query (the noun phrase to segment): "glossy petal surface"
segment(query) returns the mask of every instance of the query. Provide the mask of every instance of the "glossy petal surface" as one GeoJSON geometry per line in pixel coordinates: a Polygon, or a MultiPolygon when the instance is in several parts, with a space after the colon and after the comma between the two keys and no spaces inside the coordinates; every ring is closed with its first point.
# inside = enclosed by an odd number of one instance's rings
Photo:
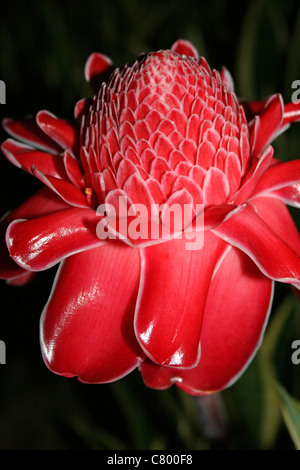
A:
{"type": "Polygon", "coordinates": [[[276,136],[280,129],[282,122],[283,118],[284,104],[281,95],[276,94],[269,98],[262,109],[257,122],[257,126],[258,128],[255,132],[255,136],[253,139],[253,154],[256,155],[260,153],[276,136]]]}
{"type": "MultiPolygon", "coordinates": [[[[20,206],[11,212],[1,220],[0,225],[1,240],[0,249],[1,254],[0,259],[0,278],[5,279],[12,279],[26,274],[22,268],[13,261],[9,254],[5,240],[5,234],[10,223],[17,219],[31,219],[65,209],[68,207],[65,203],[50,190],[48,188],[44,188],[31,197],[20,206]]],[[[24,276],[23,281],[26,280],[24,276]]]]}
{"type": "Polygon", "coordinates": [[[251,203],[259,216],[269,227],[275,233],[291,248],[297,253],[300,254],[300,235],[288,209],[284,203],[280,200],[275,199],[271,196],[267,197],[258,197],[252,200],[251,203]]]}
{"type": "Polygon", "coordinates": [[[32,168],[33,166],[43,173],[49,176],[52,176],[63,179],[67,179],[67,175],[65,169],[63,160],[61,156],[36,150],[33,148],[23,144],[21,144],[11,139],[7,139],[3,145],[2,143],[1,149],[10,162],[30,173],[32,173],[32,168]]]}
{"type": "Polygon", "coordinates": [[[147,385],[151,387],[164,389],[175,383],[181,388],[192,395],[198,395],[210,393],[226,388],[236,380],[250,362],[259,347],[267,322],[271,304],[273,291],[272,281],[266,278],[247,256],[235,248],[231,248],[227,253],[222,263],[216,272],[210,286],[203,321],[201,337],[201,358],[198,366],[190,370],[176,370],[169,368],[156,366],[148,362],[143,363],[139,368],[147,385]]]}
{"type": "Polygon", "coordinates": [[[51,113],[47,111],[40,111],[37,115],[37,122],[39,126],[47,136],[55,142],[64,149],[69,148],[76,149],[77,145],[77,141],[78,135],[76,131],[76,123],[72,123],[66,120],[57,118],[56,116],[51,113]]]}
{"type": "Polygon", "coordinates": [[[22,120],[17,121],[7,118],[2,123],[5,130],[13,137],[23,142],[36,147],[42,150],[50,151],[54,153],[58,153],[61,151],[61,147],[58,145],[42,131],[36,122],[36,119],[32,118],[26,118],[22,120]]]}
{"type": "Polygon", "coordinates": [[[140,266],[140,260],[138,251],[119,244],[112,244],[77,254],[64,261],[58,273],[52,293],[43,313],[41,321],[41,342],[44,359],[49,368],[56,373],[69,377],[78,376],[81,381],[94,383],[113,381],[128,373],[138,365],[143,355],[134,336],[133,325],[133,318],[139,280],[140,266]]]}
{"type": "Polygon", "coordinates": [[[254,196],[270,192],[289,186],[296,185],[300,183],[300,160],[291,161],[270,166],[264,173],[261,177],[257,184],[253,193],[254,196]]]}
{"type": "Polygon", "coordinates": [[[70,208],[41,217],[29,220],[16,220],[10,224],[7,231],[6,238],[8,248],[11,256],[18,265],[27,270],[38,271],[47,269],[58,263],[62,258],[72,255],[77,252],[91,248],[103,244],[96,234],[96,228],[99,218],[93,210],[89,210],[73,208],[70,208]]]}
{"type": "Polygon", "coordinates": [[[277,281],[291,283],[300,286],[300,255],[288,246],[257,214],[251,205],[245,205],[226,221],[212,231],[229,243],[239,248],[243,251],[253,260],[266,276],[277,281]]]}
{"type": "Polygon", "coordinates": [[[192,245],[191,241],[186,237],[146,248],[141,251],[142,261],[142,267],[141,280],[136,312],[135,325],[135,331],[141,345],[150,359],[158,364],[179,367],[193,367],[198,363],[200,355],[199,345],[203,316],[207,294],[214,269],[223,248],[224,244],[211,234],[207,232],[204,239],[204,246],[197,249],[188,250],[187,246],[192,245]]]}

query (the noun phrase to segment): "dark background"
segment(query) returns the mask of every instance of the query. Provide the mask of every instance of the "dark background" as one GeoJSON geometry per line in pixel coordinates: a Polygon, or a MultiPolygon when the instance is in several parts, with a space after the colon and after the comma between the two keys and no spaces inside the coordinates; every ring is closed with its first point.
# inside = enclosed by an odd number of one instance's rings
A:
{"type": "MultiPolygon", "coordinates": [[[[273,382],[274,376],[295,398],[300,399],[300,366],[291,364],[291,342],[300,338],[299,307],[287,286],[277,285],[272,315],[263,347],[243,377],[233,386],[218,396],[222,403],[224,414],[219,433],[211,433],[201,400],[190,397],[173,388],[164,392],[146,389],[137,371],[117,383],[108,385],[82,385],[75,379],[65,379],[51,373],[42,362],[39,343],[39,317],[49,294],[55,272],[55,268],[38,275],[35,282],[25,287],[12,287],[1,282],[0,339],[6,342],[7,365],[0,365],[0,450],[34,449],[190,449],[294,449],[294,445],[281,417],[277,394],[273,382]]],[[[152,0],[12,1],[1,5],[0,22],[0,79],[6,83],[6,105],[0,105],[0,117],[20,117],[46,109],[61,117],[72,118],[75,102],[93,93],[83,76],[85,61],[91,52],[98,51],[110,56],[116,66],[120,66],[141,53],[170,47],[175,40],[182,38],[191,40],[213,68],[227,67],[233,76],[238,96],[250,99],[262,99],[278,91],[290,102],[292,81],[300,78],[300,10],[298,1],[270,1],[256,0],[234,3],[230,1],[152,0]]],[[[16,206],[40,187],[39,182],[12,165],[2,156],[0,164],[1,180],[1,214],[16,206]]],[[[278,138],[274,146],[279,157],[284,161],[300,157],[300,128],[294,125],[288,133],[278,138]]],[[[1,128],[1,142],[7,137],[1,128]]]]}

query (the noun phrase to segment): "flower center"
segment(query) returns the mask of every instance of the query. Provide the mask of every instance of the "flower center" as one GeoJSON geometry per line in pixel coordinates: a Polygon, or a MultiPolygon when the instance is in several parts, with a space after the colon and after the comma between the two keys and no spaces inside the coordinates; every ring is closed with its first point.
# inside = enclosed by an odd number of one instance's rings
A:
{"type": "Polygon", "coordinates": [[[95,191],[99,204],[116,193],[126,195],[130,205],[147,203],[166,204],[173,197],[190,199],[193,205],[202,204],[209,206],[223,204],[236,192],[249,165],[249,134],[246,119],[235,95],[222,80],[220,73],[210,68],[204,59],[189,58],[170,51],[161,51],[147,55],[141,55],[131,64],[114,71],[107,84],[103,84],[89,112],[82,152],[87,183],[95,191]]]}

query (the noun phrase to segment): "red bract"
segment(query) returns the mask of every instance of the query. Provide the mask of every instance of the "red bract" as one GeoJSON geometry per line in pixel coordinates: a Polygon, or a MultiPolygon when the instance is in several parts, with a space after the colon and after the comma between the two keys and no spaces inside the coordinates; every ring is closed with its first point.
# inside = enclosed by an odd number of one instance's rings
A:
{"type": "Polygon", "coordinates": [[[116,380],[138,367],[147,386],[163,390],[174,384],[191,394],[205,394],[223,389],[235,381],[251,361],[261,342],[271,306],[274,281],[289,283],[296,289],[300,289],[300,236],[285,204],[300,206],[300,160],[283,163],[273,157],[272,140],[292,122],[300,119],[300,106],[292,103],[285,106],[279,93],[260,103],[239,103],[228,70],[213,71],[189,42],[179,40],[170,49],[139,56],[133,63],[113,72],[111,60],[100,54],[91,54],[85,69],[85,76],[98,91],[93,100],[83,100],[76,105],[74,122],[64,121],[45,111],[38,112],[36,119],[20,121],[4,120],[4,128],[13,136],[2,144],[3,153],[13,163],[37,177],[46,187],[2,220],[3,242],[6,231],[6,246],[2,248],[1,277],[15,284],[23,284],[35,273],[60,263],[52,291],[41,318],[41,347],[45,363],[53,372],[69,377],[77,376],[81,382],[102,383],[116,380]],[[191,210],[187,223],[170,227],[169,238],[159,234],[154,240],[147,228],[154,226],[160,230],[166,225],[167,209],[174,206],[191,210]],[[200,234],[200,245],[187,249],[191,234],[200,234]],[[139,218],[141,207],[147,209],[149,218],[139,218]],[[146,221],[143,232],[137,227],[146,221]],[[137,230],[129,233],[130,223],[137,230]]]}

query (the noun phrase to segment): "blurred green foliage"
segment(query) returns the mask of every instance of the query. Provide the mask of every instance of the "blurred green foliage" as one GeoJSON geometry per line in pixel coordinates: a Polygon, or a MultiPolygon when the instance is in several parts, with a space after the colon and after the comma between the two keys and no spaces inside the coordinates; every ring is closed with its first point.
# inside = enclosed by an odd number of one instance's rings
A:
{"type": "MultiPolygon", "coordinates": [[[[49,293],[55,270],[39,274],[34,284],[18,289],[1,284],[0,338],[7,343],[7,364],[0,366],[0,449],[166,449],[170,450],[199,449],[262,449],[285,450],[294,449],[299,441],[299,412],[297,406],[300,396],[300,367],[291,362],[291,343],[300,337],[299,304],[287,286],[277,285],[273,310],[262,347],[249,368],[237,383],[211,400],[191,397],[174,388],[164,392],[146,389],[137,371],[115,384],[90,386],[56,376],[47,370],[41,358],[39,344],[39,316],[49,293]],[[219,422],[214,422],[208,410],[217,405],[219,410],[219,422]]],[[[29,1],[13,0],[1,5],[0,28],[0,77],[7,85],[7,104],[0,107],[1,116],[19,117],[45,108],[61,117],[72,117],[75,101],[93,93],[83,77],[84,63],[91,52],[98,51],[110,56],[119,67],[140,53],[170,47],[177,38],[190,39],[213,68],[228,67],[234,79],[237,94],[248,99],[260,99],[277,92],[282,93],[286,102],[291,99],[291,83],[300,77],[300,10],[298,1],[249,0],[233,4],[229,0],[208,2],[171,0],[57,0],[29,1]]],[[[14,167],[2,158],[1,211],[5,212],[22,201],[38,187],[38,182],[14,167]]],[[[275,144],[277,155],[284,160],[299,158],[300,148],[299,126],[293,125],[289,132],[279,137],[275,144]]],[[[1,129],[1,142],[6,137],[1,129]]]]}

